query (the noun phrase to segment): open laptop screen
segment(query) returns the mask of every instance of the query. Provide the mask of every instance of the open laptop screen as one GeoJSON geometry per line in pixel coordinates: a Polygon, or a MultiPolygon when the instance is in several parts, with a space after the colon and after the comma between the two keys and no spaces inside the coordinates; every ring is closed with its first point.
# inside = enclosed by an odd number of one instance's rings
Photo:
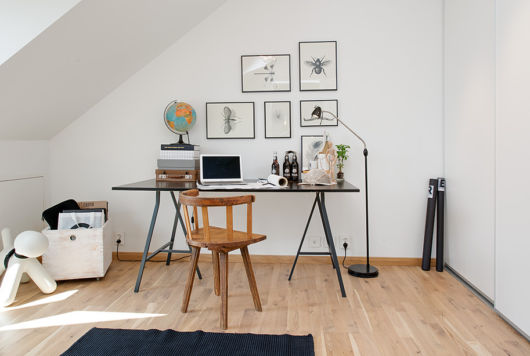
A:
{"type": "Polygon", "coordinates": [[[202,168],[202,178],[205,179],[219,180],[222,179],[242,179],[241,175],[240,156],[202,156],[202,168]]]}

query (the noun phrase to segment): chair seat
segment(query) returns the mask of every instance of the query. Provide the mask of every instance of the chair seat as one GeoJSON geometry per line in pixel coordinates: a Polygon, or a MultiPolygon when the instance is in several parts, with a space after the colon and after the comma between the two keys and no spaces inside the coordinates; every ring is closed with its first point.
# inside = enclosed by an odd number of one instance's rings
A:
{"type": "Polygon", "coordinates": [[[227,229],[211,226],[209,227],[210,237],[207,241],[204,236],[204,229],[202,228],[192,231],[192,239],[187,239],[189,245],[201,248],[207,248],[211,250],[231,250],[240,248],[266,239],[266,235],[258,234],[252,234],[250,239],[246,232],[238,231],[234,230],[232,236],[229,236],[227,229]]]}

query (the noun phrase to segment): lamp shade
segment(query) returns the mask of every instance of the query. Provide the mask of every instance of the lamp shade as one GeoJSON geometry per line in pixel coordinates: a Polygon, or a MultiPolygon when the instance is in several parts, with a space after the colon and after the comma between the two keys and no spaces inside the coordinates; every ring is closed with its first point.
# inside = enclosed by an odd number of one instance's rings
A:
{"type": "Polygon", "coordinates": [[[316,120],[320,120],[322,116],[322,110],[320,106],[316,106],[311,115],[311,119],[316,120]]]}

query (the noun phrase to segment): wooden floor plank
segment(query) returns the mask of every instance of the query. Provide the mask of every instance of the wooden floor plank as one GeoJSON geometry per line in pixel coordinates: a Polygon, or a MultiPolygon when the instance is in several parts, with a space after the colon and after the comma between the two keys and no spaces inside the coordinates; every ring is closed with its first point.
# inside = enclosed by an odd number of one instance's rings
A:
{"type": "MultiPolygon", "coordinates": [[[[253,265],[263,308],[262,312],[255,311],[243,263],[229,263],[229,297],[228,332],[313,335],[316,355],[407,355],[411,354],[432,355],[530,355],[530,344],[481,301],[448,273],[426,272],[417,267],[401,266],[380,266],[380,277],[374,279],[358,279],[343,273],[347,298],[341,298],[335,272],[329,264],[299,264],[291,282],[287,280],[291,265],[263,263],[253,265]]],[[[66,300],[35,304],[46,299],[32,282],[20,286],[15,304],[0,311],[0,354],[23,354],[44,355],[61,353],[92,327],[148,329],[171,329],[183,331],[201,330],[219,332],[219,311],[221,300],[214,292],[213,270],[211,264],[201,260],[199,265],[203,274],[202,281],[196,278],[187,314],[180,313],[180,305],[188,267],[187,261],[176,262],[167,267],[164,263],[148,263],[139,293],[134,293],[133,288],[139,264],[135,262],[122,262],[114,261],[105,278],[98,280],[84,280],[60,282],[54,295],[70,295],[66,300]],[[72,314],[78,319],[72,321],[72,314]]]]}

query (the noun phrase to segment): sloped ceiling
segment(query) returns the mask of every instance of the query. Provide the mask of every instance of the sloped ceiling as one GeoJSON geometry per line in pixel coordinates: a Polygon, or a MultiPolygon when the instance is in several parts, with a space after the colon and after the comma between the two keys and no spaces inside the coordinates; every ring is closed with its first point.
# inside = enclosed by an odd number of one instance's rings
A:
{"type": "MultiPolygon", "coordinates": [[[[83,0],[7,61],[0,66],[0,139],[21,140],[50,139],[134,73],[144,66],[221,5],[226,0],[210,0],[206,1],[190,0],[83,0]]],[[[132,101],[129,106],[123,109],[123,114],[135,109],[132,101]]],[[[182,56],[194,56],[188,49],[182,48],[182,56]]]]}
{"type": "Polygon", "coordinates": [[[80,0],[0,0],[0,64],[4,63],[8,59],[41,33],[49,26],[80,2],[80,0]]]}

